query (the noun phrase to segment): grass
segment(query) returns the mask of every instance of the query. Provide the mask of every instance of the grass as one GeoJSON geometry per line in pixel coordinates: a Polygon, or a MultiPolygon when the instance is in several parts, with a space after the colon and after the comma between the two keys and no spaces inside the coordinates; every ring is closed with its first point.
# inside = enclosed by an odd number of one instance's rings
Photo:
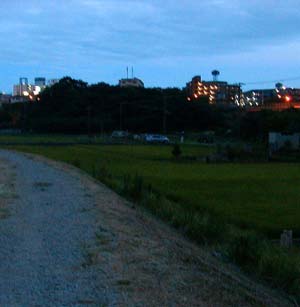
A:
{"type": "Polygon", "coordinates": [[[293,229],[296,234],[300,235],[300,193],[297,187],[300,183],[300,164],[292,163],[228,164],[208,164],[190,159],[204,157],[212,151],[212,147],[190,146],[186,145],[182,147],[184,159],[177,161],[171,157],[172,148],[167,146],[95,146],[81,145],[83,146],[45,147],[16,146],[16,149],[43,155],[50,158],[67,162],[81,168],[92,175],[95,175],[95,169],[105,177],[107,183],[113,187],[122,184],[124,177],[137,175],[143,178],[144,183],[152,186],[154,190],[171,200],[181,204],[186,211],[195,213],[200,212],[204,209],[225,220],[246,228],[256,229],[266,234],[277,238],[283,229],[293,229]]]}

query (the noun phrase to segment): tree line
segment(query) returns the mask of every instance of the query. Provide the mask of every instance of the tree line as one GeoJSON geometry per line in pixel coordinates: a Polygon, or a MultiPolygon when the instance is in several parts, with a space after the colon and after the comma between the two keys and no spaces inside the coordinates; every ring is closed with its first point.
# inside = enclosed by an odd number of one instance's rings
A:
{"type": "Polygon", "coordinates": [[[185,89],[171,88],[164,89],[158,88],[124,88],[103,83],[89,85],[82,81],[66,77],[51,87],[47,87],[41,94],[38,101],[15,104],[5,105],[0,112],[0,127],[10,127],[39,132],[82,133],[91,133],[110,132],[114,130],[127,130],[133,132],[157,132],[164,133],[168,132],[212,129],[222,121],[218,118],[221,114],[209,107],[206,97],[197,102],[187,102],[185,89]]]}
{"type": "Polygon", "coordinates": [[[106,133],[115,130],[126,130],[137,133],[169,133],[185,131],[191,131],[198,132],[206,130],[214,130],[217,134],[224,135],[229,133],[233,136],[245,139],[265,139],[269,131],[294,132],[300,132],[300,111],[293,109],[281,112],[265,111],[253,113],[237,108],[233,109],[220,106],[209,105],[208,99],[204,97],[196,102],[187,102],[185,89],[173,88],[124,88],[103,83],[89,85],[83,81],[65,77],[51,87],[47,87],[41,94],[38,101],[2,105],[0,112],[0,128],[13,128],[40,133],[106,133]]]}

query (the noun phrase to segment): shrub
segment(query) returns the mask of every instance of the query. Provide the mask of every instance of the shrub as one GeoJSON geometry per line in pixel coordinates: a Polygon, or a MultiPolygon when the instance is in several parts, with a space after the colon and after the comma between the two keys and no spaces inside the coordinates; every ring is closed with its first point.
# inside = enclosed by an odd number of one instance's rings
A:
{"type": "Polygon", "coordinates": [[[172,151],[172,155],[177,159],[181,156],[182,152],[180,146],[177,144],[176,143],[173,147],[172,151]]]}

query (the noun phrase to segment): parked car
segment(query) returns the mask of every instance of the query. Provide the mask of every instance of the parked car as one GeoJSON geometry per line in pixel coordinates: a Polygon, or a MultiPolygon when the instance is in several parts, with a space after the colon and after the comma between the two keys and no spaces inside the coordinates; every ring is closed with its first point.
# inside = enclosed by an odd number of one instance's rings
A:
{"type": "Polygon", "coordinates": [[[168,137],[162,135],[154,134],[147,134],[145,137],[145,141],[148,143],[154,143],[169,144],[170,142],[168,138],[168,137]]]}
{"type": "Polygon", "coordinates": [[[113,131],[112,135],[110,136],[113,138],[127,138],[129,135],[130,134],[126,131],[113,131]]]}
{"type": "Polygon", "coordinates": [[[198,140],[199,143],[205,143],[210,144],[214,143],[215,133],[212,131],[205,131],[199,135],[198,140]]]}

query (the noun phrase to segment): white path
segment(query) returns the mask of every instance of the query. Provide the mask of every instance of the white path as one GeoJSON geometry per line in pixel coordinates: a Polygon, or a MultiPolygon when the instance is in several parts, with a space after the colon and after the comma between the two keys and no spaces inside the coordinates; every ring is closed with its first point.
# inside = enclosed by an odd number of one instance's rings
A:
{"type": "Polygon", "coordinates": [[[0,150],[0,158],[3,158],[15,167],[16,177],[16,190],[18,195],[10,209],[10,217],[0,220],[0,306],[112,306],[116,300],[116,295],[106,287],[106,275],[96,268],[86,265],[86,246],[92,245],[95,238],[95,223],[93,215],[90,210],[96,204],[77,179],[67,173],[53,168],[41,162],[34,161],[24,155],[0,150]]]}

